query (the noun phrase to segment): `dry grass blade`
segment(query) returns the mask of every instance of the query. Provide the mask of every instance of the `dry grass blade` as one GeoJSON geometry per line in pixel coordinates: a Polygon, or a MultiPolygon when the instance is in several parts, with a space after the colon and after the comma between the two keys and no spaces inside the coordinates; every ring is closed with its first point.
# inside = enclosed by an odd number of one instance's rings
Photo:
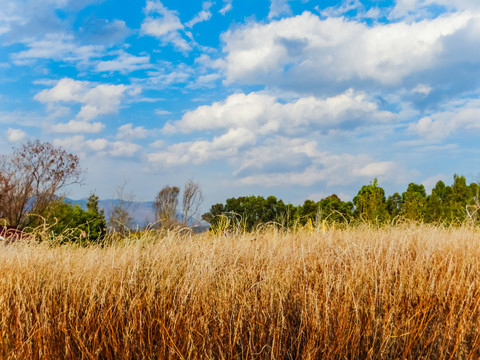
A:
{"type": "Polygon", "coordinates": [[[99,246],[59,246],[48,243],[18,243],[1,247],[0,255],[0,358],[31,359],[305,359],[406,359],[429,358],[480,359],[480,232],[474,227],[449,228],[406,224],[401,226],[378,228],[368,226],[310,229],[289,232],[267,227],[256,232],[222,235],[167,231],[160,234],[150,231],[99,246]]]}

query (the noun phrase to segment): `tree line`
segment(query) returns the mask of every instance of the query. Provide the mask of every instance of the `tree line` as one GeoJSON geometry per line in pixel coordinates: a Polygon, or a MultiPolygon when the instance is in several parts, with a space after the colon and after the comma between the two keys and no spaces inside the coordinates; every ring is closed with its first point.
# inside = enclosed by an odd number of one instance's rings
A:
{"type": "MultiPolygon", "coordinates": [[[[475,182],[468,185],[464,176],[454,175],[452,186],[439,181],[428,196],[422,184],[410,183],[403,194],[395,193],[387,198],[384,189],[379,186],[376,179],[361,188],[352,201],[342,201],[335,193],[319,201],[306,200],[301,206],[286,204],[276,197],[248,196],[227,199],[225,204],[219,203],[212,206],[208,212],[202,215],[202,219],[210,223],[213,229],[226,229],[234,227],[249,231],[268,223],[288,228],[331,222],[339,223],[372,222],[379,224],[390,223],[407,220],[429,223],[456,224],[467,222],[477,224],[480,220],[480,185],[475,182]]],[[[54,238],[60,236],[65,241],[98,241],[104,238],[108,231],[123,234],[130,232],[133,224],[128,207],[129,202],[122,189],[118,193],[118,202],[112,209],[107,221],[103,209],[99,209],[99,199],[93,192],[88,199],[85,209],[67,202],[61,193],[67,186],[81,183],[84,171],[80,167],[79,158],[60,147],[37,140],[28,142],[14,149],[11,154],[0,156],[0,225],[28,231],[40,227],[46,228],[54,238]]],[[[153,203],[155,222],[150,228],[167,228],[191,225],[205,197],[199,184],[189,179],[182,190],[176,186],[164,186],[158,193],[153,203]]]]}
{"type": "Polygon", "coordinates": [[[215,228],[222,228],[235,227],[250,231],[263,224],[267,223],[276,224],[283,227],[290,228],[311,224],[313,226],[323,223],[349,223],[366,222],[380,224],[410,221],[451,225],[467,222],[474,224],[479,223],[480,197],[480,184],[475,182],[468,184],[464,176],[454,175],[453,184],[449,186],[439,180],[428,196],[423,184],[410,183],[405,191],[401,195],[397,192],[387,198],[384,189],[378,185],[377,179],[362,187],[352,201],[342,201],[337,195],[333,194],[317,202],[306,199],[303,205],[295,206],[291,204],[287,204],[273,196],[265,198],[261,196],[249,196],[227,199],[225,204],[219,203],[212,206],[209,212],[203,214],[202,218],[210,223],[215,228]]]}

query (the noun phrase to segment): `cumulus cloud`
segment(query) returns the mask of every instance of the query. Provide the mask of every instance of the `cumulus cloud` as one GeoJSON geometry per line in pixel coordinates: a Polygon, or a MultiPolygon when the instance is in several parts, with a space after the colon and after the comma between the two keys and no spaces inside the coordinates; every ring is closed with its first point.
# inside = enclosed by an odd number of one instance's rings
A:
{"type": "Polygon", "coordinates": [[[104,138],[90,139],[86,140],[83,135],[77,135],[59,139],[54,139],[53,144],[57,146],[61,146],[71,151],[79,152],[85,154],[89,152],[104,156],[117,157],[132,157],[139,153],[141,149],[139,145],[129,142],[119,141],[111,142],[104,138]]]}
{"type": "Polygon", "coordinates": [[[85,140],[84,136],[80,135],[74,135],[76,136],[71,136],[63,138],[58,138],[53,140],[52,142],[55,146],[64,148],[70,151],[72,151],[78,153],[83,153],[86,149],[85,144],[85,140]]]}
{"type": "MultiPolygon", "coordinates": [[[[480,47],[480,14],[473,12],[450,13],[431,19],[414,22],[377,23],[371,26],[357,20],[340,17],[322,19],[308,11],[300,15],[266,23],[251,23],[227,32],[222,36],[225,58],[216,64],[224,70],[227,84],[234,83],[271,85],[299,92],[333,93],[352,86],[378,90],[379,85],[386,89],[401,88],[410,83],[429,83],[432,87],[440,82],[454,83],[464,81],[467,77],[458,78],[464,63],[471,69],[478,68],[479,58],[472,50],[480,47]],[[441,72],[443,76],[434,76],[441,72]]],[[[471,80],[473,89],[478,85],[479,80],[471,80]]]]}
{"type": "Polygon", "coordinates": [[[23,130],[19,129],[17,129],[9,128],[7,131],[7,138],[9,142],[19,142],[23,140],[26,136],[26,134],[23,130]]]}
{"type": "Polygon", "coordinates": [[[480,131],[480,100],[469,100],[465,103],[459,104],[453,104],[442,111],[436,112],[422,118],[416,122],[409,125],[409,130],[417,134],[424,139],[432,141],[441,141],[455,133],[455,132],[468,130],[469,132],[474,131],[480,131]]]}
{"type": "Polygon", "coordinates": [[[217,159],[227,159],[237,154],[243,147],[254,145],[256,141],[256,135],[250,130],[242,128],[231,129],[221,136],[215,137],[210,141],[202,140],[173,144],[165,150],[146,155],[149,163],[158,164],[169,166],[175,166],[189,164],[200,164],[217,159]]]}
{"type": "Polygon", "coordinates": [[[228,97],[225,101],[215,103],[209,106],[202,106],[185,114],[180,121],[168,124],[164,132],[203,132],[204,136],[210,133],[221,133],[209,139],[203,139],[167,145],[162,142],[158,150],[147,154],[147,160],[151,165],[166,166],[198,165],[219,160],[226,161],[232,169],[237,182],[244,185],[278,186],[283,185],[297,185],[308,186],[320,182],[325,182],[330,185],[352,183],[359,179],[370,179],[376,177],[394,179],[395,164],[390,161],[377,161],[366,155],[358,154],[354,155],[348,154],[337,155],[320,149],[316,134],[320,131],[331,128],[338,129],[346,123],[352,123],[356,126],[369,121],[382,122],[393,119],[392,113],[380,111],[377,105],[363,93],[349,91],[334,97],[324,99],[312,97],[296,99],[290,102],[285,102],[265,93],[235,94],[228,97]]]}
{"type": "Polygon", "coordinates": [[[110,143],[111,148],[108,153],[112,156],[115,157],[131,157],[133,156],[141,150],[141,146],[137,144],[132,143],[128,142],[119,141],[110,143]]]}
{"type": "Polygon", "coordinates": [[[324,130],[343,126],[355,127],[360,126],[366,122],[379,122],[394,119],[394,114],[379,110],[377,103],[371,99],[364,93],[348,90],[344,93],[328,98],[306,97],[289,102],[282,102],[274,96],[262,93],[238,94],[231,95],[224,102],[216,102],[211,105],[202,106],[185,114],[181,120],[166,127],[165,130],[186,132],[227,129],[237,127],[244,127],[250,129],[256,129],[257,134],[270,134],[280,132],[293,134],[318,130],[324,130]]]}
{"type": "Polygon", "coordinates": [[[117,138],[122,139],[138,139],[147,137],[149,133],[147,129],[146,129],[142,126],[135,127],[134,128],[132,123],[127,124],[123,125],[118,129],[117,138]]]}
{"type": "Polygon", "coordinates": [[[102,151],[106,149],[109,143],[108,140],[107,140],[103,138],[99,138],[97,139],[91,139],[86,141],[86,145],[91,149],[96,152],[98,152],[102,151]]]}
{"type": "Polygon", "coordinates": [[[261,145],[254,148],[248,149],[232,161],[237,169],[235,173],[239,182],[243,184],[268,186],[295,185],[309,186],[319,182],[325,182],[329,185],[344,185],[353,183],[359,179],[371,179],[375,177],[384,178],[393,177],[394,162],[381,162],[375,161],[369,156],[361,154],[352,155],[347,153],[338,155],[327,151],[320,151],[318,141],[307,138],[290,138],[277,136],[268,139],[261,145]]]}
{"type": "Polygon", "coordinates": [[[157,1],[147,1],[145,9],[146,17],[141,26],[141,30],[143,34],[153,36],[158,38],[165,43],[171,43],[173,46],[182,51],[188,51],[192,48],[182,35],[182,31],[184,30],[184,26],[181,22],[176,11],[167,9],[160,1],[156,0],[157,1]]]}
{"type": "Polygon", "coordinates": [[[394,162],[368,163],[367,157],[360,155],[357,156],[349,154],[336,155],[325,153],[322,158],[317,159],[321,166],[311,165],[300,171],[264,173],[260,172],[238,179],[238,183],[246,185],[254,185],[267,187],[274,186],[290,186],[295,185],[306,186],[310,186],[320,182],[325,182],[328,186],[337,185],[335,186],[348,185],[354,183],[361,179],[368,180],[373,178],[386,179],[392,180],[392,176],[389,176],[389,172],[395,168],[394,162]],[[362,168],[359,168],[359,161],[365,167],[375,171],[362,172],[362,168]]]}
{"type": "Polygon", "coordinates": [[[92,124],[88,125],[89,121],[101,115],[116,113],[120,106],[123,95],[127,87],[123,85],[111,85],[101,84],[97,85],[86,81],[77,81],[69,78],[65,78],[58,81],[56,85],[52,88],[43,90],[35,95],[34,99],[47,104],[51,106],[59,102],[64,103],[77,103],[81,104],[81,108],[75,119],[69,122],[69,128],[82,127],[88,127],[91,133],[93,128],[98,129],[98,125],[92,124]]]}
{"type": "Polygon", "coordinates": [[[50,131],[58,133],[97,133],[102,131],[105,127],[105,125],[99,122],[92,123],[85,121],[78,121],[72,120],[66,123],[60,123],[56,124],[51,127],[50,131]]]}

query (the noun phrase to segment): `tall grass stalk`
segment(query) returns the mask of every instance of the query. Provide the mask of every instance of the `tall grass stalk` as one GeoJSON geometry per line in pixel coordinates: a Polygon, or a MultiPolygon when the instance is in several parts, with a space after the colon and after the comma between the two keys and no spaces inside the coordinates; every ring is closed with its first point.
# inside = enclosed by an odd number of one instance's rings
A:
{"type": "Polygon", "coordinates": [[[256,233],[225,236],[171,232],[158,236],[151,232],[133,239],[102,246],[52,246],[47,243],[7,245],[0,248],[0,358],[5,359],[420,359],[479,359],[480,354],[480,233],[473,227],[450,228],[408,225],[375,229],[366,225],[359,227],[308,229],[292,232],[265,229],[256,233]]]}

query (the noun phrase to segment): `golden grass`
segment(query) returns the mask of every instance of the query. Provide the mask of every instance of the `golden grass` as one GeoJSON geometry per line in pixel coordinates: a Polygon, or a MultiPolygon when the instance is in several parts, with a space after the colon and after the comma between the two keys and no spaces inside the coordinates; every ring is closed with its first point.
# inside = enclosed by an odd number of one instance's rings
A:
{"type": "Polygon", "coordinates": [[[0,358],[5,359],[420,359],[479,359],[480,353],[480,231],[469,227],[447,229],[439,227],[407,225],[377,229],[368,226],[287,233],[276,231],[233,236],[193,235],[172,232],[162,237],[147,234],[139,239],[100,247],[49,246],[45,244],[18,244],[0,247],[0,358]]]}

